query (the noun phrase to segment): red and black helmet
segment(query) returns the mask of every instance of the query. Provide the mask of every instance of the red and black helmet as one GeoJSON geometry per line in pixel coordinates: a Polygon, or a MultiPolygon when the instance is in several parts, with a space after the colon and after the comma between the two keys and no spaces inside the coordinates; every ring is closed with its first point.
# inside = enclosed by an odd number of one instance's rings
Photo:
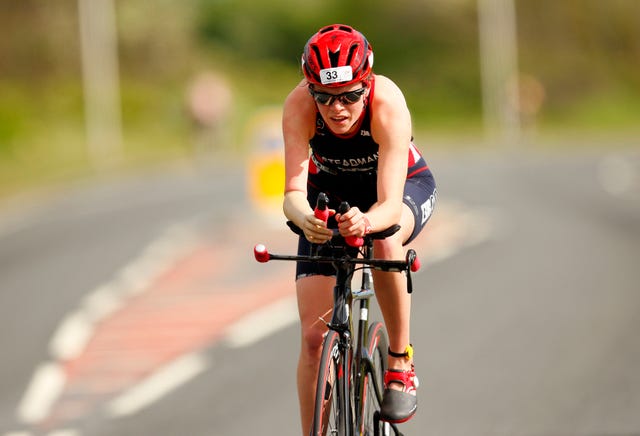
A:
{"type": "Polygon", "coordinates": [[[334,24],[323,28],[310,38],[305,46],[302,58],[302,70],[309,83],[329,87],[339,87],[366,80],[371,72],[373,61],[373,54],[372,49],[364,35],[348,25],[334,24]]]}

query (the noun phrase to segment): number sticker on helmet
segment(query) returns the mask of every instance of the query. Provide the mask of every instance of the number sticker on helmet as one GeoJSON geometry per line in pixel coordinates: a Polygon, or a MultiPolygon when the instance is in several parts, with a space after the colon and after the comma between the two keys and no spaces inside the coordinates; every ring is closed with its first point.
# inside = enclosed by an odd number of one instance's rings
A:
{"type": "Polygon", "coordinates": [[[344,66],[340,67],[330,68],[320,70],[320,74],[321,82],[323,85],[335,83],[346,82],[352,80],[353,76],[352,68],[349,66],[344,66]]]}

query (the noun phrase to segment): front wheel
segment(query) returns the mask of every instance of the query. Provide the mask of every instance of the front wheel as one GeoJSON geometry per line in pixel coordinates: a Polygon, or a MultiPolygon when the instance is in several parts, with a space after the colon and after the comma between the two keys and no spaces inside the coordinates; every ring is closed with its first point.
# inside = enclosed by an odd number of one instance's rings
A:
{"type": "Polygon", "coordinates": [[[370,325],[368,332],[368,342],[367,349],[370,359],[365,365],[365,374],[362,398],[362,423],[361,434],[370,436],[379,435],[383,436],[389,434],[390,428],[388,424],[376,418],[381,406],[382,394],[384,390],[384,374],[387,368],[388,342],[386,331],[382,322],[375,322],[370,325]]]}
{"type": "Polygon", "coordinates": [[[341,368],[343,356],[340,351],[339,344],[339,335],[335,331],[329,330],[324,340],[318,376],[316,391],[314,417],[312,427],[312,436],[335,436],[345,434],[345,411],[342,410],[343,399],[343,394],[341,389],[343,374],[341,368]]]}

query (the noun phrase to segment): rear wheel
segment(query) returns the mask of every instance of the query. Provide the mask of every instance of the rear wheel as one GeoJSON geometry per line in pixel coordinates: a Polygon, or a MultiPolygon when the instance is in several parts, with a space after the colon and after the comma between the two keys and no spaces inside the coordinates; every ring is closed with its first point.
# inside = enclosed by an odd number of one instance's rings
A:
{"type": "Polygon", "coordinates": [[[368,436],[381,435],[388,435],[390,430],[389,425],[375,418],[381,407],[381,396],[384,390],[384,373],[387,368],[388,342],[386,331],[382,322],[375,322],[370,325],[368,335],[369,340],[367,348],[371,361],[370,367],[365,374],[362,398],[362,425],[361,434],[368,436]]]}
{"type": "Polygon", "coordinates": [[[342,396],[341,385],[343,376],[341,367],[342,363],[342,355],[339,348],[339,334],[330,330],[324,340],[319,370],[316,392],[314,418],[312,428],[312,436],[335,436],[345,434],[344,427],[345,411],[342,410],[342,396]]]}

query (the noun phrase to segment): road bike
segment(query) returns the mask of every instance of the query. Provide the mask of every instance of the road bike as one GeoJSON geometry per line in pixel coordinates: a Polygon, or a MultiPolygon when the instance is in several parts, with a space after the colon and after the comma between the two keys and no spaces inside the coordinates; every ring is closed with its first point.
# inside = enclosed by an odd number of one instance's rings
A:
{"type": "MultiPolygon", "coordinates": [[[[333,292],[333,308],[331,320],[326,323],[328,330],[324,339],[317,382],[314,417],[311,432],[312,436],[352,436],[356,435],[375,436],[402,435],[396,425],[381,420],[380,409],[382,399],[384,374],[387,368],[388,341],[385,326],[379,321],[369,322],[370,299],[374,296],[372,269],[393,272],[405,272],[408,292],[412,292],[411,272],[417,271],[420,265],[415,250],[409,249],[404,260],[387,260],[374,258],[373,248],[374,240],[387,238],[398,231],[401,226],[395,225],[383,231],[369,234],[362,238],[344,239],[334,228],[334,235],[330,241],[324,244],[312,244],[309,255],[281,255],[269,253],[262,243],[254,247],[255,258],[260,262],[279,260],[306,262],[331,263],[336,270],[336,280],[333,292]],[[352,291],[351,283],[356,271],[362,271],[360,288],[352,291]]],[[[320,193],[316,207],[316,216],[327,204],[326,195],[320,193]]],[[[303,235],[302,231],[289,221],[288,226],[297,234],[303,235]]],[[[339,213],[345,213],[350,207],[344,203],[339,206],[339,213]]]]}

